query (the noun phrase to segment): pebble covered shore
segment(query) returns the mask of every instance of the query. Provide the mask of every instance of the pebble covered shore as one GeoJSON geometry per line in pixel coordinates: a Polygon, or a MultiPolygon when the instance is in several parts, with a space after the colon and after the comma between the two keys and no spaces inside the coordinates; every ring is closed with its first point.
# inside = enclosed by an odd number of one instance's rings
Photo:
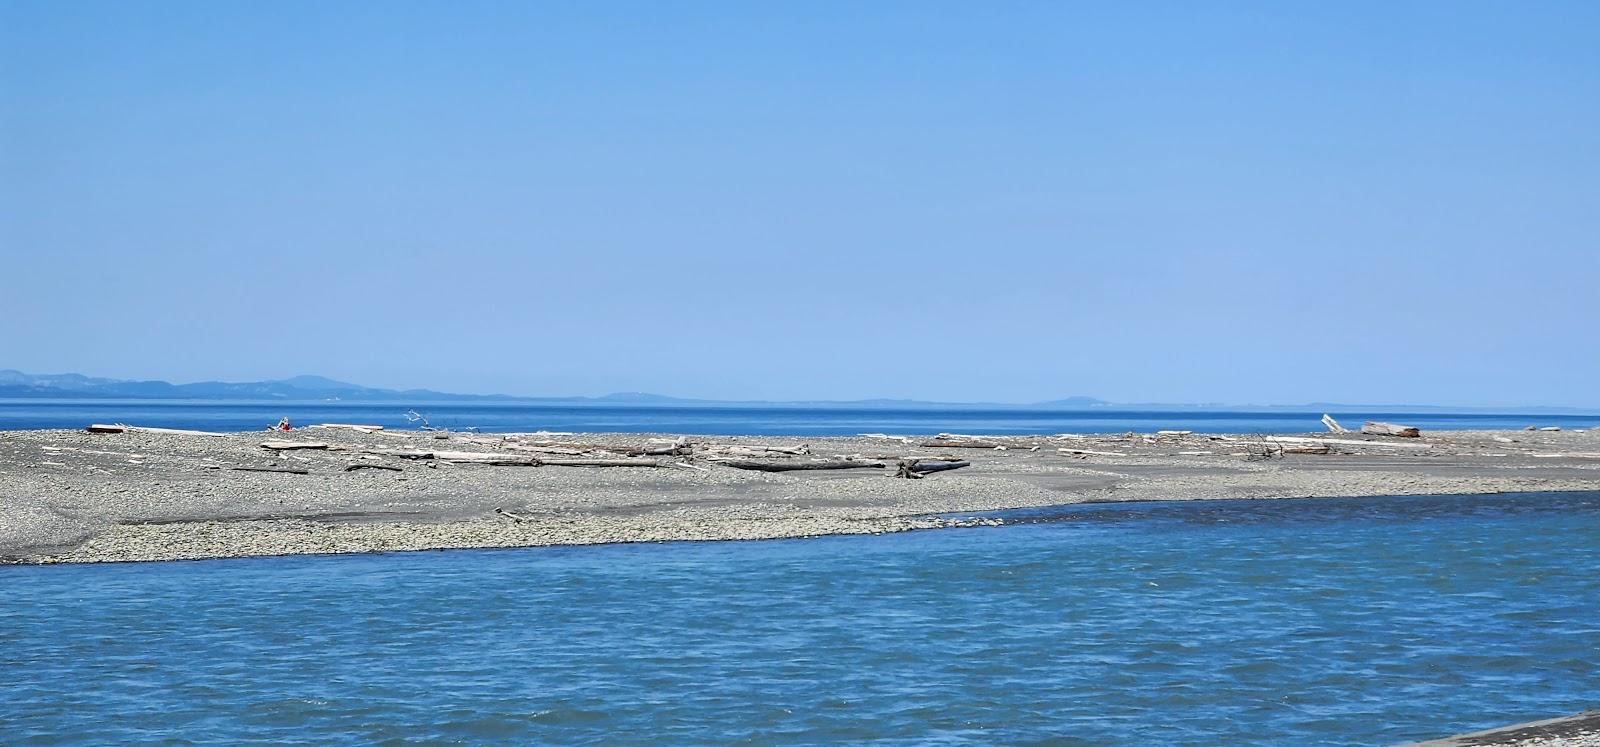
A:
{"type": "Polygon", "coordinates": [[[0,561],[33,563],[167,560],[265,555],[688,540],[755,539],[892,532],[993,521],[960,514],[1086,501],[1440,494],[1600,489],[1600,431],[1435,432],[1418,439],[1308,434],[1286,444],[1262,437],[1178,433],[951,438],[989,446],[948,448],[931,436],[827,438],[701,437],[683,439],[661,434],[487,434],[301,429],[286,433],[243,433],[212,436],[138,432],[0,431],[0,561]],[[858,461],[885,466],[834,471],[759,472],[727,467],[729,459],[752,456],[783,463],[858,461]],[[968,460],[972,466],[912,479],[894,478],[899,459],[940,457],[968,460]],[[631,448],[645,467],[535,466],[535,462],[617,457],[631,448]],[[273,451],[261,445],[271,439],[326,447],[273,451]],[[1296,453],[1308,440],[1327,453],[1296,453]],[[677,453],[639,456],[677,443],[677,453]]]}

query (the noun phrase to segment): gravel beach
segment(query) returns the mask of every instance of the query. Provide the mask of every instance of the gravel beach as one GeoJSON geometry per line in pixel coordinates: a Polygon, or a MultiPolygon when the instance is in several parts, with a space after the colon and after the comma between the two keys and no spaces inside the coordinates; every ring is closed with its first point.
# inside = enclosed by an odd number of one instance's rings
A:
{"type": "Polygon", "coordinates": [[[147,561],[266,555],[689,540],[754,539],[885,532],[991,522],[959,514],[1086,501],[1309,497],[1600,490],[1600,431],[1450,431],[1409,438],[1322,434],[1278,437],[1170,433],[1033,437],[678,438],[665,434],[477,434],[308,428],[286,433],[240,433],[215,436],[140,432],[0,431],[0,561],[16,563],[147,561]],[[971,466],[910,479],[895,479],[900,459],[957,457],[971,466]],[[743,459],[790,466],[849,460],[883,467],[772,472],[735,469],[729,462],[743,459]],[[551,462],[627,461],[640,466],[562,466],[551,462]]]}

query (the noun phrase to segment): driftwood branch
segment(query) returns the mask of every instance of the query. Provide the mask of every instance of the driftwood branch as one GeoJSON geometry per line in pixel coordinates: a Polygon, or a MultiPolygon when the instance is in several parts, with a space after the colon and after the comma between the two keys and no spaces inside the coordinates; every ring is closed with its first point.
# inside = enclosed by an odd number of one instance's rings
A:
{"type": "Polygon", "coordinates": [[[1337,433],[1347,433],[1350,431],[1340,424],[1329,414],[1323,414],[1321,421],[1330,432],[1337,433]]]}
{"type": "Polygon", "coordinates": [[[295,468],[259,467],[235,466],[228,469],[235,471],[275,473],[307,475],[311,472],[307,469],[295,468]]]}
{"type": "Polygon", "coordinates": [[[498,514],[506,517],[517,523],[521,523],[529,520],[528,518],[505,510],[502,508],[497,507],[493,510],[498,514]]]}

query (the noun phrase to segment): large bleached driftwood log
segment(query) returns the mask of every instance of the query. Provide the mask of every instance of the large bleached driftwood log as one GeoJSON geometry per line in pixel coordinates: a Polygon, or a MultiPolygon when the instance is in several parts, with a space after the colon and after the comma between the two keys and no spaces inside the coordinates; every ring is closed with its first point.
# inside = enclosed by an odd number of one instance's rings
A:
{"type": "Polygon", "coordinates": [[[119,424],[110,425],[102,424],[92,424],[85,429],[88,433],[103,434],[136,433],[217,437],[225,437],[230,434],[192,430],[151,427],[142,427],[119,424]]]}
{"type": "Polygon", "coordinates": [[[1417,438],[1421,436],[1419,428],[1396,424],[1373,421],[1369,421],[1361,427],[1360,432],[1364,434],[1412,438],[1417,438]]]}
{"type": "Polygon", "coordinates": [[[1348,433],[1349,431],[1340,424],[1330,415],[1325,413],[1322,417],[1321,422],[1328,428],[1330,432],[1337,433],[1348,433]]]}
{"type": "Polygon", "coordinates": [[[535,457],[517,458],[500,457],[493,459],[448,460],[472,464],[495,466],[541,467],[547,466],[566,467],[635,467],[652,468],[666,466],[662,461],[641,459],[543,459],[535,457]]]}
{"type": "Polygon", "coordinates": [[[547,442],[532,444],[509,444],[503,447],[512,450],[538,453],[573,454],[595,451],[633,456],[678,456],[687,455],[692,452],[692,446],[688,444],[655,445],[643,447],[586,443],[547,442]]]}
{"type": "Polygon", "coordinates": [[[305,450],[325,450],[330,448],[330,444],[323,442],[311,442],[276,440],[266,440],[259,445],[263,448],[276,451],[305,450]]]}
{"type": "Polygon", "coordinates": [[[810,449],[806,444],[794,447],[746,444],[733,444],[731,445],[709,445],[704,449],[709,453],[740,456],[762,456],[774,454],[801,456],[811,454],[810,449]]]}
{"type": "Polygon", "coordinates": [[[544,459],[540,460],[544,466],[585,467],[640,467],[649,468],[665,466],[663,462],[657,460],[641,459],[544,459]]]}
{"type": "Polygon", "coordinates": [[[836,470],[866,468],[883,468],[885,464],[878,462],[847,460],[819,461],[781,461],[725,460],[715,463],[739,469],[772,472],[811,470],[836,470]]]}
{"type": "Polygon", "coordinates": [[[1064,447],[1056,449],[1058,453],[1066,454],[1074,456],[1105,456],[1122,457],[1132,455],[1128,453],[1093,450],[1064,447]]]}
{"type": "Polygon", "coordinates": [[[1039,448],[1035,445],[1020,443],[1006,443],[994,441],[947,439],[940,438],[923,442],[920,446],[931,448],[963,448],[997,450],[1007,450],[1011,449],[1024,450],[1033,450],[1039,448]]]}
{"type": "Polygon", "coordinates": [[[1370,447],[1385,449],[1431,449],[1432,445],[1425,443],[1394,442],[1378,440],[1368,440],[1270,435],[1263,438],[1253,439],[1229,436],[1218,436],[1213,439],[1224,442],[1251,442],[1262,441],[1274,444],[1331,444],[1370,447]]]}

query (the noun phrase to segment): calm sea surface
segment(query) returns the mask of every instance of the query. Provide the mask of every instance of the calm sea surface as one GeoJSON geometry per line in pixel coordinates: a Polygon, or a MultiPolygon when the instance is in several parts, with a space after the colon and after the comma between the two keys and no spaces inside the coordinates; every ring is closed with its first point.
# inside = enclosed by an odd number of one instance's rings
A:
{"type": "MultiPolygon", "coordinates": [[[[548,430],[586,432],[643,432],[725,435],[852,435],[864,432],[927,434],[942,432],[1009,434],[1096,433],[1176,429],[1218,433],[1298,432],[1323,430],[1321,412],[1247,412],[1197,409],[1162,411],[1099,409],[1076,411],[1005,408],[926,408],[746,406],[484,403],[423,403],[414,406],[434,427],[495,432],[548,430]]],[[[325,422],[368,423],[394,428],[418,426],[405,417],[410,405],[397,403],[180,401],[161,400],[0,400],[0,430],[84,427],[92,422],[231,431],[264,429],[286,416],[299,425],[325,422]]],[[[1427,429],[1513,429],[1531,425],[1576,428],[1600,427],[1600,415],[1501,414],[1432,412],[1334,411],[1333,415],[1351,428],[1369,419],[1400,422],[1427,429]]]]}
{"type": "Polygon", "coordinates": [[[1015,512],[1008,527],[787,541],[619,546],[62,567],[0,567],[0,740],[9,745],[118,742],[336,744],[466,743],[629,744],[876,742],[888,744],[1385,744],[1600,707],[1600,493],[1090,506],[1015,512]]]}

